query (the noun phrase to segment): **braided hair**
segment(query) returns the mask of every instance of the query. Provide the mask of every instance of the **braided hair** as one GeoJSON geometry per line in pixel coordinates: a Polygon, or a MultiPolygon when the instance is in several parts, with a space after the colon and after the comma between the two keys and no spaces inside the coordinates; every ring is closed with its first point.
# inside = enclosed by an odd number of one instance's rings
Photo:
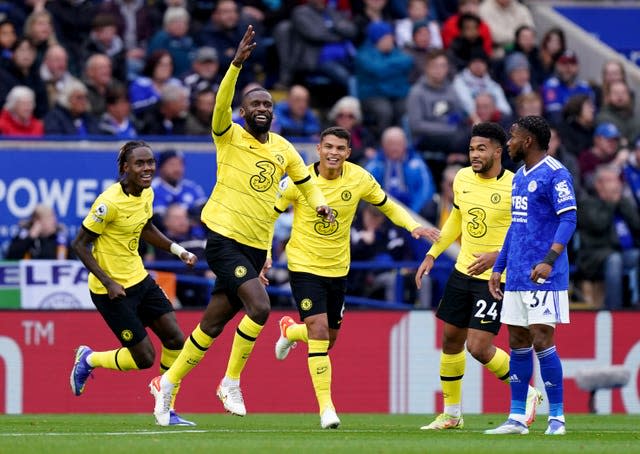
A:
{"type": "Polygon", "coordinates": [[[129,156],[134,149],[141,147],[151,148],[145,141],[141,140],[137,140],[135,141],[130,141],[124,144],[121,148],[119,152],[117,160],[118,164],[118,168],[119,176],[121,180],[124,175],[124,165],[128,159],[129,156]]]}

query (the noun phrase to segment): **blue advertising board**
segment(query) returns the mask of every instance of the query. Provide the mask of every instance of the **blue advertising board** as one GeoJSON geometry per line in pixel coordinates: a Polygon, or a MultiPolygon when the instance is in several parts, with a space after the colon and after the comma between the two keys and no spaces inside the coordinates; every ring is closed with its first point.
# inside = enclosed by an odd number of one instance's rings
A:
{"type": "MultiPolygon", "coordinates": [[[[19,222],[29,217],[37,204],[43,203],[53,207],[61,223],[65,225],[73,237],[96,196],[117,179],[117,153],[120,143],[92,143],[89,151],[81,146],[71,147],[67,144],[55,149],[55,142],[48,148],[25,149],[22,145],[13,147],[1,142],[0,161],[0,248],[4,253],[11,237],[17,233],[19,222]]],[[[209,194],[215,182],[216,166],[214,149],[212,145],[194,144],[190,150],[187,143],[180,147],[186,158],[186,177],[197,182],[209,194]]],[[[156,145],[152,144],[154,151],[158,152],[173,146],[167,145],[156,145]]]]}

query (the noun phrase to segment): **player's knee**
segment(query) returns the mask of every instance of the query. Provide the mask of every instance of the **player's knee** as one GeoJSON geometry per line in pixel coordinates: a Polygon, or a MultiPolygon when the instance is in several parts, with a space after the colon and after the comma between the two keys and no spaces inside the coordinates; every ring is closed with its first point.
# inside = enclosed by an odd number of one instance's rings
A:
{"type": "Polygon", "coordinates": [[[153,352],[144,352],[146,353],[132,355],[134,360],[136,364],[139,369],[146,369],[151,368],[154,364],[155,360],[155,356],[153,352]]]}
{"type": "Polygon", "coordinates": [[[247,314],[251,320],[260,325],[264,325],[267,321],[270,311],[270,305],[268,301],[265,303],[257,303],[252,305],[245,310],[247,314]]]}
{"type": "Polygon", "coordinates": [[[179,350],[183,348],[185,336],[181,333],[176,334],[176,335],[166,339],[163,339],[162,343],[165,348],[171,350],[179,350]]]}
{"type": "Polygon", "coordinates": [[[467,344],[467,350],[473,358],[480,362],[480,363],[485,364],[491,360],[491,355],[489,349],[485,345],[479,344],[467,344]]]}

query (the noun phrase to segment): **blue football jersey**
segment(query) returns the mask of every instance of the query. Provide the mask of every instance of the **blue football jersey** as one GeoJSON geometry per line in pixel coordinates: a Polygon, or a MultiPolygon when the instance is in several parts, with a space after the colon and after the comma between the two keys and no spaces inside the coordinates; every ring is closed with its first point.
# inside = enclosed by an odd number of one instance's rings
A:
{"type": "Polygon", "coordinates": [[[543,260],[550,249],[559,223],[559,215],[563,212],[577,209],[572,179],[568,170],[555,158],[548,156],[529,170],[525,170],[524,166],[519,169],[513,179],[511,203],[512,219],[509,233],[510,237],[506,269],[507,275],[505,287],[506,291],[549,290],[567,290],[569,282],[569,265],[566,250],[558,257],[549,276],[544,284],[537,284],[530,280],[531,270],[543,260]]]}

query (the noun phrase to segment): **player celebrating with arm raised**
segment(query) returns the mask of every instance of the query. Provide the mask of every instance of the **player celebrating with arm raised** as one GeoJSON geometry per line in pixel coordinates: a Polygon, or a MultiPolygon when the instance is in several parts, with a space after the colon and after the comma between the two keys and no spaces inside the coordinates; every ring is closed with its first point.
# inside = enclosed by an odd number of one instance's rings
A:
{"type": "MultiPolygon", "coordinates": [[[[510,223],[510,198],[513,173],[501,166],[502,149],[506,141],[506,135],[500,124],[485,122],[473,126],[469,148],[470,167],[463,168],[456,174],[453,184],[454,200],[452,212],[443,226],[439,239],[431,247],[416,274],[416,285],[420,289],[423,276],[431,271],[436,258],[461,236],[461,248],[453,272],[449,278],[436,314],[444,323],[440,369],[440,377],[444,401],[444,411],[432,422],[420,429],[427,430],[462,429],[464,425],[461,409],[462,382],[466,363],[465,341],[468,352],[499,379],[505,382],[509,381],[509,355],[492,343],[501,326],[500,314],[501,301],[492,297],[487,286],[488,279],[510,223]]],[[[527,424],[532,424],[541,394],[531,386],[529,390],[527,424]]]]}
{"type": "Polygon", "coordinates": [[[276,359],[284,360],[295,342],[299,340],[308,344],[308,368],[319,405],[321,428],[337,428],[340,423],[331,398],[331,363],[328,352],[335,342],[343,318],[346,281],[350,263],[350,228],[360,200],[364,200],[376,206],[397,225],[407,229],[415,238],[426,237],[431,239],[430,230],[421,226],[401,207],[389,199],[371,174],[359,166],[345,161],[351,153],[349,131],[340,127],[331,127],[323,131],[317,149],[319,161],[308,167],[316,185],[320,187],[333,209],[335,222],[330,224],[323,220],[309,204],[291,177],[283,182],[281,196],[276,202],[275,209],[278,213],[284,212],[291,203],[295,209],[291,237],[286,247],[292,292],[303,324],[296,324],[291,317],[285,316],[279,321],[281,335],[275,346],[276,359]]]}
{"type": "Polygon", "coordinates": [[[570,173],[560,162],[546,154],[550,137],[550,127],[541,116],[527,116],[518,119],[511,129],[511,137],[508,143],[510,157],[515,161],[524,160],[524,166],[519,169],[514,178],[511,199],[512,221],[489,282],[489,289],[496,299],[503,299],[503,293],[500,287],[501,274],[507,269],[507,275],[501,317],[509,329],[511,406],[507,421],[495,429],[487,430],[485,434],[527,434],[525,410],[526,390],[533,373],[533,350],[537,356],[549,404],[547,435],[562,435],[566,433],[563,409],[563,375],[561,362],[556,350],[554,336],[555,326],[560,323],[569,323],[569,305],[568,300],[569,266],[565,248],[575,230],[577,206],[570,173]]]}
{"type": "Polygon", "coordinates": [[[242,66],[255,48],[253,27],[249,26],[238,46],[235,56],[220,85],[212,118],[212,133],[217,152],[217,182],[208,201],[203,209],[201,217],[208,230],[206,257],[210,267],[217,277],[210,301],[200,322],[186,341],[182,352],[173,365],[165,374],[152,380],[149,387],[155,398],[154,414],[159,425],[168,425],[171,391],[200,361],[215,339],[240,309],[244,308],[246,313],[237,327],[225,375],[217,389],[217,394],[223,403],[225,409],[235,415],[244,416],[246,411],[240,387],[240,376],[270,312],[270,300],[258,276],[265,263],[274,219],[273,210],[279,182],[286,172],[300,189],[315,212],[329,223],[333,222],[333,215],[321,192],[313,183],[303,160],[291,144],[279,135],[269,132],[273,114],[273,101],[269,92],[262,88],[252,89],[243,95],[240,116],[245,120],[245,128],[232,122],[231,104],[237,79],[242,66]]]}
{"type": "MultiPolygon", "coordinates": [[[[82,395],[87,380],[94,368],[104,368],[123,371],[150,368],[155,360],[154,348],[144,326],[149,326],[162,342],[161,369],[167,369],[176,359],[184,343],[184,335],[178,325],[173,307],[163,291],[149,275],[145,269],[138,251],[139,237],[157,248],[172,252],[188,265],[193,266],[197,260],[196,256],[170,240],[151,223],[154,193],[151,184],[156,165],[153,153],[149,145],[142,141],[129,141],[121,149],[118,156],[120,180],[105,190],[95,201],[72,245],[76,254],[90,272],[88,283],[92,301],[110,328],[122,343],[122,348],[108,351],[97,352],[84,345],[77,349],[70,380],[72,391],[77,396],[82,395]]],[[[177,388],[171,398],[167,425],[196,425],[179,417],[172,408],[177,388]]]]}

